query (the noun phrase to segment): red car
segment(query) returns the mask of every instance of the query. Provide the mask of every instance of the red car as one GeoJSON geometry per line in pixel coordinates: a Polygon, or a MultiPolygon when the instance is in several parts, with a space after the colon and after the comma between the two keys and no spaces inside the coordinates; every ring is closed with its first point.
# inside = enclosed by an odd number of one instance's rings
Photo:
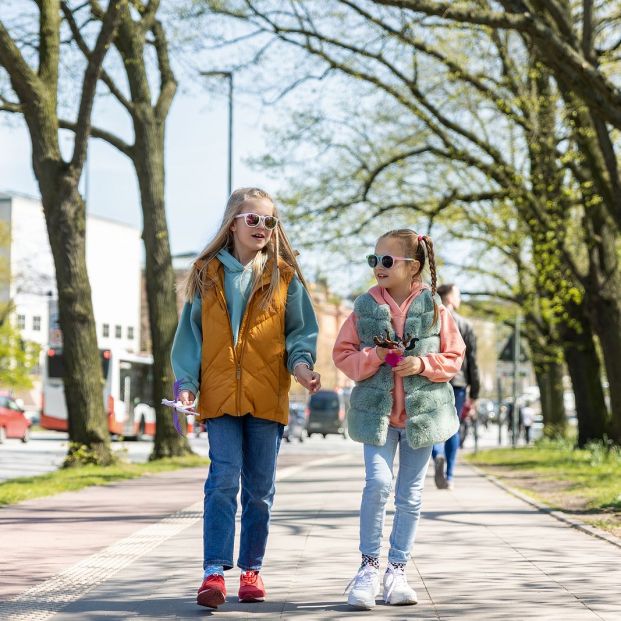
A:
{"type": "Polygon", "coordinates": [[[0,396],[0,445],[7,438],[18,438],[25,442],[29,440],[31,421],[25,416],[24,412],[13,399],[7,396],[0,396]]]}

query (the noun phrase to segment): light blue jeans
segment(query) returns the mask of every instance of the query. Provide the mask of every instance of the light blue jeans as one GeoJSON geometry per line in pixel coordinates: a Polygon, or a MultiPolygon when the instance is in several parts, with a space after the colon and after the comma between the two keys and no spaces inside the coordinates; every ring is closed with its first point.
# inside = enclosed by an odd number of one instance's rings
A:
{"type": "Polygon", "coordinates": [[[364,455],[366,475],[360,511],[360,553],[378,558],[380,552],[386,509],[386,504],[392,488],[394,456],[399,447],[399,467],[395,488],[395,505],[396,509],[390,538],[389,561],[395,563],[406,563],[410,557],[410,553],[414,543],[416,530],[420,515],[424,483],[432,446],[412,449],[407,442],[405,429],[389,427],[386,444],[381,447],[364,444],[364,455]]]}
{"type": "MultiPolygon", "coordinates": [[[[457,459],[457,455],[460,443],[460,431],[459,428],[457,432],[443,443],[433,445],[432,458],[435,462],[436,455],[444,455],[446,459],[446,477],[448,482],[453,480],[455,466],[457,459]]],[[[461,412],[466,399],[466,387],[453,387],[455,398],[455,405],[457,413],[461,421],[461,412]]]]}

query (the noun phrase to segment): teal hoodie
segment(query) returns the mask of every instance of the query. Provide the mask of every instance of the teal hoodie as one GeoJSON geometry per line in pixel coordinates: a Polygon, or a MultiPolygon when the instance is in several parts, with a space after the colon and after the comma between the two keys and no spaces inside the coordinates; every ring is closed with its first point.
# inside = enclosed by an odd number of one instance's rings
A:
{"type": "MultiPolygon", "coordinates": [[[[316,347],[318,332],[318,326],[310,295],[295,275],[289,286],[285,314],[285,343],[287,354],[287,366],[290,372],[301,362],[306,363],[312,368],[316,359],[316,347]]],[[[186,302],[183,308],[173,343],[171,356],[173,369],[176,378],[182,379],[181,389],[191,390],[196,395],[200,382],[200,369],[203,337],[202,332],[202,300],[198,294],[192,303],[186,302]]],[[[227,251],[223,249],[217,255],[224,268],[224,291],[235,344],[237,343],[239,331],[252,288],[252,271],[249,264],[246,268],[227,251]]]]}

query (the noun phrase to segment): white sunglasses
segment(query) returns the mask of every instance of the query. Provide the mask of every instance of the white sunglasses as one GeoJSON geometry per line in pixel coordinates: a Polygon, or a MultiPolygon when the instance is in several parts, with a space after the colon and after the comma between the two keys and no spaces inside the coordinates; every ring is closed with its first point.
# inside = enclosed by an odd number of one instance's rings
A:
{"type": "Polygon", "coordinates": [[[269,215],[265,216],[250,212],[248,213],[243,213],[239,214],[234,218],[244,218],[245,224],[249,227],[253,228],[257,227],[261,224],[266,230],[271,230],[275,229],[278,223],[278,218],[269,215]]]}

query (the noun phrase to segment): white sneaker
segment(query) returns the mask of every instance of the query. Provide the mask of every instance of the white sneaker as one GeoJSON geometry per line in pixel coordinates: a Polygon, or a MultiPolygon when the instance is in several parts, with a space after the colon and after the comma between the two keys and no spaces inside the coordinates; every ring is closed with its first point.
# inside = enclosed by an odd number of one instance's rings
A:
{"type": "Polygon", "coordinates": [[[353,607],[360,609],[370,610],[376,605],[376,597],[379,593],[380,587],[379,570],[369,565],[364,565],[358,571],[346,589],[346,593],[349,588],[348,604],[353,607]]]}
{"type": "Polygon", "coordinates": [[[393,605],[410,605],[418,603],[417,595],[414,589],[408,584],[404,569],[393,568],[389,565],[384,575],[383,584],[384,589],[383,592],[384,601],[388,604],[393,605]]]}

